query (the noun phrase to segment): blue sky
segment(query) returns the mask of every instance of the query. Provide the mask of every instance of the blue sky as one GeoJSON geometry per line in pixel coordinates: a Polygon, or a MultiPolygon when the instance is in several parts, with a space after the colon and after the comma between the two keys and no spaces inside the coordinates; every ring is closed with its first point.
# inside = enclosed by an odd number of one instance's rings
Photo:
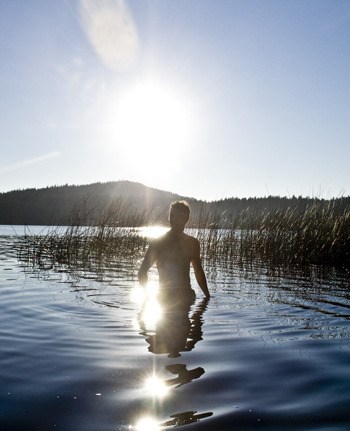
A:
{"type": "Polygon", "coordinates": [[[350,2],[338,0],[241,0],[152,0],[99,0],[10,0],[0,1],[0,191],[67,184],[82,184],[126,179],[184,195],[210,200],[224,198],[275,195],[288,196],[295,195],[331,197],[350,194],[350,177],[348,165],[350,158],[350,2]]]}

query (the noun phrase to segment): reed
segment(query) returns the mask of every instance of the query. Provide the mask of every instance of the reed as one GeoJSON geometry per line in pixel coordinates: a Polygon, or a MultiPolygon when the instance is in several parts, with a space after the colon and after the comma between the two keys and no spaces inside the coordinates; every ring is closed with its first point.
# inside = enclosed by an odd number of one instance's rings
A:
{"type": "Polygon", "coordinates": [[[208,231],[207,237],[202,239],[202,245],[205,257],[219,255],[224,256],[226,260],[245,261],[261,261],[267,263],[284,265],[303,264],[329,265],[340,267],[350,267],[350,209],[344,209],[341,213],[331,200],[327,205],[315,201],[303,211],[299,211],[298,208],[288,208],[284,210],[266,211],[253,214],[247,211],[241,213],[235,223],[240,228],[236,229],[213,229],[208,231]]]}
{"type": "MultiPolygon", "coordinates": [[[[65,221],[60,226],[48,228],[47,232],[36,236],[30,234],[25,236],[19,249],[19,258],[28,264],[43,269],[48,269],[58,265],[73,267],[79,266],[87,268],[94,266],[108,266],[108,263],[116,257],[126,257],[130,259],[134,259],[143,254],[147,245],[146,239],[138,234],[136,229],[115,226],[119,211],[114,204],[99,212],[95,212],[94,225],[85,225],[90,216],[83,206],[73,211],[65,221]]],[[[121,211],[125,210],[124,206],[121,211]]]]}
{"type": "MultiPolygon", "coordinates": [[[[200,241],[203,258],[211,266],[218,262],[232,265],[250,262],[284,266],[299,265],[325,265],[350,268],[350,210],[346,208],[340,212],[333,201],[326,203],[315,200],[303,210],[293,207],[281,210],[252,212],[247,209],[238,214],[231,228],[220,229],[218,214],[201,215],[200,224],[201,228],[190,230],[200,241]]],[[[20,257],[28,263],[44,268],[60,265],[73,266],[77,264],[89,266],[93,262],[108,264],[109,260],[118,256],[132,260],[140,259],[147,247],[147,240],[139,234],[137,229],[118,227],[118,219],[123,218],[126,212],[125,208],[111,205],[94,216],[94,224],[86,226],[85,222],[90,214],[85,214],[83,205],[72,213],[66,221],[67,227],[52,228],[44,235],[27,235],[20,250],[20,257]]],[[[135,218],[130,221],[130,226],[137,224],[141,221],[135,218]]]]}

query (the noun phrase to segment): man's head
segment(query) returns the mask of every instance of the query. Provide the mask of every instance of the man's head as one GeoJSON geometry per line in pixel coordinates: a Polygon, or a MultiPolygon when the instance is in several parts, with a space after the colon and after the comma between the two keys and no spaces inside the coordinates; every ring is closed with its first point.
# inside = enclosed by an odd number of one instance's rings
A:
{"type": "Polygon", "coordinates": [[[190,213],[190,209],[189,204],[185,201],[176,201],[170,204],[169,219],[171,227],[172,228],[174,228],[178,230],[183,230],[185,226],[189,219],[190,213]]]}

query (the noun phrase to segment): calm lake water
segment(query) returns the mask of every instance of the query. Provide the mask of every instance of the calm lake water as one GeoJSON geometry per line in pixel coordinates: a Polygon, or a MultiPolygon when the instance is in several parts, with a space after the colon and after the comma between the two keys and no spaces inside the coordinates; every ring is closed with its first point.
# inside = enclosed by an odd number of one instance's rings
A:
{"type": "MultiPolygon", "coordinates": [[[[151,289],[148,297],[143,301],[136,279],[138,262],[128,259],[117,259],[99,271],[69,270],[63,266],[41,271],[25,266],[17,257],[17,244],[25,228],[1,226],[0,235],[0,429],[6,431],[56,430],[61,431],[110,431],[125,430],[152,431],[177,427],[192,430],[350,430],[350,279],[335,274],[321,279],[314,271],[307,275],[282,276],[261,267],[250,269],[206,264],[212,298],[206,303],[197,289],[197,301],[189,310],[164,312],[162,319],[151,289]]],[[[151,272],[151,286],[156,283],[156,272],[151,272]]]]}

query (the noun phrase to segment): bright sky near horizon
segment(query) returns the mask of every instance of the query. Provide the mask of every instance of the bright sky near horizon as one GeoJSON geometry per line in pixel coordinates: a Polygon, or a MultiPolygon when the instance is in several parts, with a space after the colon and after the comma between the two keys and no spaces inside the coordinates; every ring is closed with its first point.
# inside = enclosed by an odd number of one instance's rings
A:
{"type": "Polygon", "coordinates": [[[224,198],[274,195],[289,196],[294,195],[330,197],[350,194],[350,0],[129,0],[25,0],[0,1],[0,152],[0,191],[67,184],[83,184],[126,179],[183,195],[208,200],[224,198]]]}

